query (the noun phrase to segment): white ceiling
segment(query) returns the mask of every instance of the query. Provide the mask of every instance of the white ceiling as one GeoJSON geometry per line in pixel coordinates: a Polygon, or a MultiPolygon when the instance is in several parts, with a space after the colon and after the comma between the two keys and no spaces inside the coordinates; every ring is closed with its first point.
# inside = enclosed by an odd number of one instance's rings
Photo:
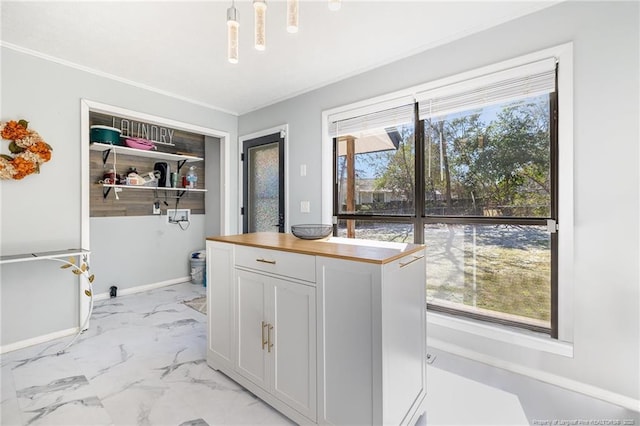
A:
{"type": "Polygon", "coordinates": [[[263,53],[253,49],[253,9],[250,0],[236,0],[240,24],[240,63],[234,66],[226,61],[226,10],[232,1],[183,1],[31,2],[2,0],[1,40],[5,46],[29,50],[175,96],[236,114],[242,114],[353,75],[547,7],[559,1],[370,1],[344,0],[340,12],[329,11],[325,0],[300,1],[300,32],[290,35],[285,29],[286,1],[267,0],[267,49],[263,53]]]}

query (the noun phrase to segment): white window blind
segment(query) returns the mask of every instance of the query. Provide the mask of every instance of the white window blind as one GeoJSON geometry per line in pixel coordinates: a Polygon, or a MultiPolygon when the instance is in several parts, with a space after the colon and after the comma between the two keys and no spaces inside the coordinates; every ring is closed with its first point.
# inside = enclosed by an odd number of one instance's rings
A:
{"type": "Polygon", "coordinates": [[[422,92],[416,93],[416,99],[419,103],[419,111],[420,119],[437,118],[462,111],[474,109],[496,104],[547,94],[555,91],[555,72],[556,62],[554,57],[521,66],[422,92]]]}
{"type": "Polygon", "coordinates": [[[414,116],[414,104],[408,104],[401,106],[367,113],[344,118],[344,113],[339,119],[335,116],[329,116],[329,136],[333,138],[343,136],[351,135],[355,137],[364,134],[371,133],[377,130],[381,130],[398,126],[404,124],[412,123],[414,116]]]}

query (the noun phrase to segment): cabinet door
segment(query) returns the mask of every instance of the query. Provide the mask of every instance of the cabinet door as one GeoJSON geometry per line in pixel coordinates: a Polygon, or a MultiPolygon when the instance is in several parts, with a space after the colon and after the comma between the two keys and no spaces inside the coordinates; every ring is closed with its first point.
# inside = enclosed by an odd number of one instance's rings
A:
{"type": "Polygon", "coordinates": [[[425,252],[421,251],[384,265],[382,285],[382,310],[383,314],[382,331],[383,375],[382,379],[384,400],[383,405],[383,424],[399,424],[407,422],[407,413],[414,413],[426,394],[426,278],[425,252]]]}
{"type": "Polygon", "coordinates": [[[380,300],[378,285],[380,278],[380,265],[331,258],[317,257],[317,302],[319,343],[318,358],[319,401],[318,410],[318,424],[349,425],[382,424],[380,401],[381,387],[378,373],[382,363],[378,351],[373,349],[379,344],[379,326],[381,319],[380,310],[373,305],[380,300]]]}
{"type": "Polygon", "coordinates": [[[266,308],[268,277],[254,273],[240,270],[236,270],[237,324],[237,334],[236,338],[237,346],[236,371],[243,376],[265,390],[269,389],[266,346],[263,342],[267,339],[267,316],[266,308]]]}
{"type": "Polygon", "coordinates": [[[270,322],[274,327],[271,333],[271,342],[275,345],[271,348],[272,368],[272,393],[279,399],[302,414],[311,419],[316,419],[316,314],[315,287],[281,280],[273,279],[271,288],[270,322]]]}
{"type": "Polygon", "coordinates": [[[207,278],[208,346],[207,361],[212,368],[233,368],[234,352],[233,309],[234,304],[233,297],[234,274],[233,265],[233,245],[216,242],[207,241],[206,280],[207,278]]]}

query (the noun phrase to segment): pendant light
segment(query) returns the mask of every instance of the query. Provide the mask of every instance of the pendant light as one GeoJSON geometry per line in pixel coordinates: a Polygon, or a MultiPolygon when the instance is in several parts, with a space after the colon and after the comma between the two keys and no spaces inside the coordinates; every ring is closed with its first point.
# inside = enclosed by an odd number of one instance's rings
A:
{"type": "Polygon", "coordinates": [[[238,47],[239,31],[238,11],[235,7],[235,2],[233,2],[231,7],[227,9],[227,26],[228,48],[228,61],[233,64],[238,64],[238,55],[239,51],[238,47]]]}
{"type": "MultiPolygon", "coordinates": [[[[239,26],[238,11],[235,6],[235,0],[232,0],[232,5],[227,10],[227,28],[228,46],[227,57],[229,62],[233,64],[237,64],[239,55],[239,26]]],[[[254,46],[256,50],[263,51],[266,49],[266,13],[267,7],[266,0],[252,0],[254,11],[254,46]]],[[[287,0],[287,5],[286,28],[289,33],[297,33],[299,29],[299,0],[287,0]]],[[[328,6],[330,10],[335,11],[341,9],[341,0],[328,0],[328,6]]]]}
{"type": "Polygon", "coordinates": [[[299,15],[298,10],[298,0],[287,0],[287,31],[290,33],[298,33],[298,19],[299,15]]]}
{"type": "Polygon", "coordinates": [[[255,43],[254,45],[257,50],[264,51],[266,47],[266,12],[267,6],[265,0],[253,0],[254,12],[254,23],[255,43]]]}

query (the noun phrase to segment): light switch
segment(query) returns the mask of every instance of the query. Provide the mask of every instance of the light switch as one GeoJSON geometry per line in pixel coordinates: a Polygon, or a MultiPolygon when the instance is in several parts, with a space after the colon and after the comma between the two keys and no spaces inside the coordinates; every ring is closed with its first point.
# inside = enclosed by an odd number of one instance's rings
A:
{"type": "Polygon", "coordinates": [[[310,202],[308,201],[301,201],[300,205],[300,209],[301,213],[310,213],[310,202]]]}
{"type": "Polygon", "coordinates": [[[301,164],[300,167],[300,176],[303,177],[307,175],[307,168],[306,164],[301,164]]]}

